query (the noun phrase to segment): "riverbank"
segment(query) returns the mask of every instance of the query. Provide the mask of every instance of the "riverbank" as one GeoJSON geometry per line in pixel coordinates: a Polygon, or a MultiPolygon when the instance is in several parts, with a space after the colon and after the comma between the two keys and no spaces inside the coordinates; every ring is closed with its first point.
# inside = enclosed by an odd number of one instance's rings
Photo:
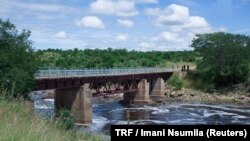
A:
{"type": "Polygon", "coordinates": [[[191,89],[183,88],[179,90],[173,89],[175,88],[168,87],[166,90],[166,102],[170,102],[168,103],[175,102],[183,102],[196,103],[215,104],[229,104],[246,105],[250,105],[250,93],[240,92],[241,91],[222,93],[207,93],[200,91],[191,89]]]}
{"type": "Polygon", "coordinates": [[[0,99],[0,131],[1,137],[0,135],[0,140],[9,141],[7,140],[30,141],[39,141],[58,140],[62,141],[69,140],[83,140],[81,141],[88,140],[103,140],[101,136],[95,135],[89,134],[91,133],[78,132],[74,129],[70,130],[65,130],[57,127],[56,125],[56,121],[52,120],[45,120],[35,116],[31,112],[29,107],[27,107],[27,102],[23,101],[15,100],[6,100],[0,99]]]}

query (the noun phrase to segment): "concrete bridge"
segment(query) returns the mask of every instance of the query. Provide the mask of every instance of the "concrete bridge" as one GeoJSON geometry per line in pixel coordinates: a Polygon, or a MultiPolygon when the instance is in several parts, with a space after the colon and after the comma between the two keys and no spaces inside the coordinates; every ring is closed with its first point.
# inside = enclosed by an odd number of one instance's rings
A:
{"type": "Polygon", "coordinates": [[[167,80],[172,74],[174,70],[167,68],[124,68],[122,69],[95,69],[73,70],[61,70],[55,69],[39,70],[35,75],[35,90],[43,90],[54,89],[55,108],[57,112],[59,110],[62,108],[66,108],[70,110],[76,118],[77,123],[92,123],[92,97],[101,95],[119,93],[123,93],[123,101],[127,103],[146,103],[152,101],[161,102],[165,102],[164,80],[167,80]]]}

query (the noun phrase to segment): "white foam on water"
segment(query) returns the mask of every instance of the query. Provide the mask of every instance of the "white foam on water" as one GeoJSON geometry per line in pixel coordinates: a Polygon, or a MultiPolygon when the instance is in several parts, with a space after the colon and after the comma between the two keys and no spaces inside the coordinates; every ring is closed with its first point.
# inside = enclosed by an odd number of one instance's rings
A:
{"type": "Polygon", "coordinates": [[[190,115],[195,116],[199,116],[199,114],[194,113],[190,113],[190,115]]]}
{"type": "Polygon", "coordinates": [[[238,112],[250,112],[250,109],[249,111],[250,107],[250,106],[246,106],[244,107],[235,105],[231,106],[233,105],[214,105],[198,104],[180,104],[183,106],[196,106],[204,108],[204,107],[207,108],[214,108],[214,110],[218,109],[220,111],[230,111],[232,110],[238,112]],[[249,109],[240,109],[242,108],[249,108],[249,109]]]}
{"type": "Polygon", "coordinates": [[[169,113],[169,109],[160,109],[153,111],[152,114],[160,114],[169,113]]]}
{"type": "Polygon", "coordinates": [[[44,100],[38,100],[34,102],[34,108],[39,109],[53,109],[54,107],[54,102],[50,99],[46,99],[44,100]]]}
{"type": "Polygon", "coordinates": [[[217,113],[213,113],[209,112],[206,108],[203,112],[203,117],[209,117],[215,114],[217,113]]]}
{"type": "Polygon", "coordinates": [[[218,114],[222,116],[234,116],[238,114],[229,112],[220,111],[216,111],[217,113],[218,114]]]}
{"type": "Polygon", "coordinates": [[[37,109],[53,109],[53,107],[46,105],[35,105],[33,106],[37,109]]]}
{"type": "Polygon", "coordinates": [[[91,123],[90,130],[93,131],[98,131],[102,129],[105,125],[109,123],[109,120],[107,118],[98,116],[94,116],[92,120],[92,125],[91,123]]]}
{"type": "MultiPolygon", "coordinates": [[[[113,124],[118,125],[123,124],[121,125],[125,124],[128,124],[128,121],[122,120],[111,120],[112,125],[113,124]]],[[[130,122],[131,124],[131,121],[130,122]]]]}
{"type": "Polygon", "coordinates": [[[171,123],[176,123],[174,124],[179,123],[179,124],[183,123],[183,120],[177,119],[179,120],[170,120],[166,122],[171,123]]]}
{"type": "Polygon", "coordinates": [[[136,120],[132,122],[139,123],[137,122],[141,123],[145,123],[150,122],[157,124],[162,124],[167,123],[165,121],[155,120],[136,120]]]}
{"type": "Polygon", "coordinates": [[[49,102],[54,102],[54,99],[44,99],[44,101],[49,102]]]}
{"type": "Polygon", "coordinates": [[[141,110],[150,111],[154,111],[151,113],[155,115],[156,114],[160,114],[169,113],[169,109],[166,109],[168,108],[161,106],[163,107],[154,107],[145,105],[142,107],[128,108],[119,108],[109,111],[110,112],[114,112],[124,110],[136,111],[141,110]]]}
{"type": "Polygon", "coordinates": [[[141,107],[127,108],[118,108],[110,111],[108,112],[112,112],[124,110],[143,110],[147,111],[152,110],[157,110],[158,108],[147,106],[143,106],[145,107],[141,107]]]}
{"type": "Polygon", "coordinates": [[[116,108],[118,109],[111,110],[108,112],[112,112],[124,110],[127,108],[116,108]]]}
{"type": "MultiPolygon", "coordinates": [[[[149,122],[156,124],[164,124],[168,122],[157,120],[131,120],[130,122],[129,120],[129,124],[147,124],[149,122]]],[[[112,124],[115,124],[120,125],[120,124],[124,125],[128,124],[128,122],[127,120],[113,120],[112,122],[111,120],[112,124]]]]}
{"type": "Polygon", "coordinates": [[[102,105],[105,105],[103,104],[93,104],[92,107],[98,107],[102,105]]]}
{"type": "Polygon", "coordinates": [[[240,119],[245,118],[250,118],[242,115],[237,115],[233,117],[238,118],[242,118],[240,119]]]}

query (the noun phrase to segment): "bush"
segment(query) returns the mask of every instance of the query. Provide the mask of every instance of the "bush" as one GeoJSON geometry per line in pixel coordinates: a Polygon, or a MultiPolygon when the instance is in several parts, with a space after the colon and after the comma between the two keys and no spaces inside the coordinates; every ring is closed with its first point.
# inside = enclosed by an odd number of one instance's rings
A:
{"type": "Polygon", "coordinates": [[[188,80],[188,85],[191,86],[192,89],[196,89],[201,90],[206,92],[211,93],[215,92],[216,90],[215,86],[207,76],[208,75],[203,72],[195,70],[196,71],[189,71],[187,74],[186,80],[188,80]]]}
{"type": "Polygon", "coordinates": [[[174,88],[179,90],[180,89],[183,87],[183,82],[179,77],[178,75],[174,74],[173,74],[169,80],[166,82],[174,87],[174,88]]]}
{"type": "Polygon", "coordinates": [[[71,114],[69,110],[63,109],[59,111],[57,121],[57,125],[59,128],[66,129],[66,130],[73,129],[75,121],[75,117],[71,114]]]}

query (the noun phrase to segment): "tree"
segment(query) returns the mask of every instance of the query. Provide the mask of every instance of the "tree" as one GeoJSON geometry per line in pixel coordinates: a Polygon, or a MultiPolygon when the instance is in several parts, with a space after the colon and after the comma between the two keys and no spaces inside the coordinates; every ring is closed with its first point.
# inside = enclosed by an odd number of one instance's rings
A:
{"type": "Polygon", "coordinates": [[[32,46],[32,42],[28,39],[30,35],[31,32],[27,30],[23,30],[19,33],[15,26],[14,24],[13,24],[9,21],[4,21],[0,19],[0,75],[0,83],[4,89],[6,89],[12,92],[12,96],[16,97],[17,96],[21,96],[25,97],[27,96],[27,92],[31,90],[32,89],[33,81],[33,75],[36,70],[35,55],[34,57],[32,46]]]}
{"type": "Polygon", "coordinates": [[[242,82],[246,80],[249,72],[248,55],[249,57],[249,40],[250,40],[249,36],[237,34],[233,34],[221,32],[216,33],[202,34],[198,34],[196,38],[192,42],[192,47],[200,54],[202,58],[199,62],[197,66],[198,71],[204,74],[204,78],[209,81],[213,83],[218,87],[228,86],[232,84],[236,84],[242,82]]]}

